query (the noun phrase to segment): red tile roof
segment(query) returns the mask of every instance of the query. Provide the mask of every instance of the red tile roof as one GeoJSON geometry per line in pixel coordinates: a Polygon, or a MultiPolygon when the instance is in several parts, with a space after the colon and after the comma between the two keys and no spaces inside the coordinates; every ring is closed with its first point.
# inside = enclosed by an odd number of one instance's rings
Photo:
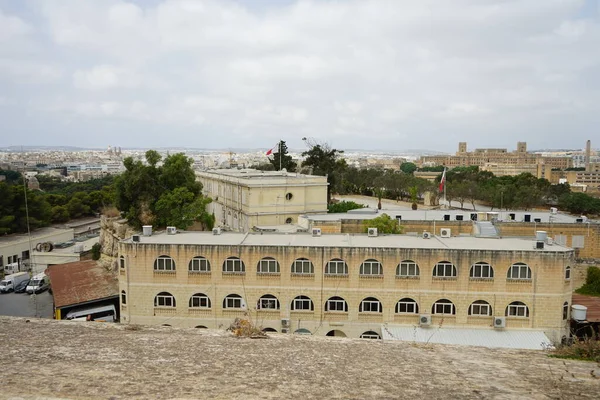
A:
{"type": "Polygon", "coordinates": [[[581,305],[587,307],[587,314],[586,318],[588,322],[600,322],[600,297],[584,295],[573,293],[572,298],[572,305],[581,305]]]}
{"type": "Polygon", "coordinates": [[[118,296],[118,280],[112,273],[107,271],[104,267],[98,265],[96,261],[88,260],[83,261],[54,265],[48,267],[47,272],[51,282],[55,306],[57,308],[74,305],[110,297],[118,296]]]}

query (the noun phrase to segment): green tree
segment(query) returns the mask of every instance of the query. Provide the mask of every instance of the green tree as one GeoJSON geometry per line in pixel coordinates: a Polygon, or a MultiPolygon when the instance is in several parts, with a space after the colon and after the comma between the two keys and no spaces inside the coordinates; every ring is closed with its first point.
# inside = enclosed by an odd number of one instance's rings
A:
{"type": "Polygon", "coordinates": [[[99,260],[101,256],[101,246],[99,243],[95,243],[92,247],[91,249],[92,259],[95,260],[99,260]]]}
{"type": "Polygon", "coordinates": [[[366,207],[362,204],[359,204],[355,202],[349,201],[341,201],[341,202],[329,204],[328,207],[328,213],[345,213],[351,210],[356,209],[360,209],[366,207]]]}
{"type": "Polygon", "coordinates": [[[334,186],[336,186],[336,175],[335,173],[347,167],[345,160],[338,158],[343,151],[331,148],[328,144],[318,144],[313,146],[308,150],[302,153],[302,155],[305,159],[302,164],[303,167],[311,167],[313,175],[327,176],[327,182],[329,183],[327,191],[327,199],[328,205],[331,201],[331,191],[334,186]]]}
{"type": "Polygon", "coordinates": [[[405,173],[408,174],[413,174],[417,169],[417,165],[411,162],[405,162],[400,165],[400,170],[405,173]]]}
{"type": "Polygon", "coordinates": [[[52,222],[55,223],[63,223],[69,221],[70,217],[70,215],[69,211],[66,206],[59,205],[55,205],[57,206],[52,207],[52,222]]]}
{"type": "Polygon", "coordinates": [[[196,221],[206,221],[206,205],[210,203],[212,199],[197,196],[186,187],[178,187],[171,191],[165,192],[156,203],[156,212],[157,222],[159,226],[175,226],[180,229],[186,229],[196,221]]]}
{"type": "Polygon", "coordinates": [[[295,172],[297,166],[290,155],[288,155],[288,148],[285,141],[280,141],[276,147],[277,151],[273,153],[273,159],[268,159],[272,166],[273,164],[274,170],[278,170],[285,169],[289,172],[295,172]]]}
{"type": "Polygon", "coordinates": [[[368,232],[368,228],[377,228],[379,234],[401,234],[403,230],[403,227],[399,225],[398,221],[392,218],[388,215],[384,213],[378,217],[369,220],[363,221],[363,230],[366,234],[368,232]]]}

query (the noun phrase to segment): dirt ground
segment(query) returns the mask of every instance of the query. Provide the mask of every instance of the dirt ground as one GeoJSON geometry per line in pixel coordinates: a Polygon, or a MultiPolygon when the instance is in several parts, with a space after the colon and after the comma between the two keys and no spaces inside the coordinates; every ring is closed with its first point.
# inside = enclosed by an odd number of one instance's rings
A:
{"type": "Polygon", "coordinates": [[[222,331],[160,327],[142,327],[139,331],[125,325],[0,317],[0,398],[7,399],[236,399],[338,399],[395,398],[430,399],[458,398],[463,399],[597,399],[600,386],[600,366],[594,363],[549,358],[544,352],[436,345],[418,345],[414,343],[274,334],[267,339],[237,339],[222,331]]]}

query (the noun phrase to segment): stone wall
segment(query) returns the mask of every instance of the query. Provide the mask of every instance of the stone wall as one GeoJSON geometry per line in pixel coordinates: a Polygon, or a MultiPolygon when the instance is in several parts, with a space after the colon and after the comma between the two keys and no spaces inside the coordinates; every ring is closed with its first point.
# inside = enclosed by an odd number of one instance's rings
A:
{"type": "Polygon", "coordinates": [[[119,217],[111,217],[101,216],[100,223],[101,227],[99,239],[99,243],[101,246],[101,257],[100,262],[106,266],[111,268],[116,271],[117,267],[117,261],[119,246],[119,241],[129,237],[135,233],[135,230],[127,224],[127,220],[119,217]]]}

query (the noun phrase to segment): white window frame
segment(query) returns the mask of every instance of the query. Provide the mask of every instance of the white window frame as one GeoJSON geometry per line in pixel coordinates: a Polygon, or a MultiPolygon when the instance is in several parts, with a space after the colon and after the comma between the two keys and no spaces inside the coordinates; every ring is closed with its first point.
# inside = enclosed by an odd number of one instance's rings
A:
{"type": "Polygon", "coordinates": [[[507,307],[505,315],[509,317],[524,318],[529,318],[529,310],[526,304],[513,304],[516,303],[522,303],[520,302],[514,302],[510,304],[507,307]]]}
{"type": "Polygon", "coordinates": [[[159,294],[155,296],[155,307],[162,308],[175,308],[176,306],[176,302],[175,297],[171,294],[167,292],[166,293],[168,294],[159,294]],[[162,302],[164,304],[159,304],[162,302]],[[166,304],[169,303],[171,304],[166,304]]]}
{"type": "Polygon", "coordinates": [[[470,271],[470,278],[475,279],[494,279],[494,272],[493,268],[489,263],[483,262],[477,262],[472,265],[470,271]]]}
{"type": "Polygon", "coordinates": [[[245,273],[245,264],[240,258],[231,256],[233,257],[229,257],[224,261],[223,266],[223,273],[236,274],[241,274],[245,273]],[[237,266],[239,270],[236,270],[236,266],[237,266]]]}
{"type": "Polygon", "coordinates": [[[314,267],[313,263],[309,259],[303,258],[297,258],[292,265],[291,273],[297,275],[314,275],[314,267]]]}
{"type": "Polygon", "coordinates": [[[361,301],[359,312],[364,313],[382,313],[383,309],[382,310],[382,305],[380,301],[374,298],[366,298],[361,301]],[[369,300],[372,299],[374,300],[369,300]]]}
{"type": "Polygon", "coordinates": [[[292,305],[291,310],[294,311],[314,311],[314,304],[312,300],[312,299],[307,296],[304,296],[300,295],[302,296],[298,296],[292,300],[292,305]],[[302,305],[302,308],[298,308],[298,305],[302,305]],[[304,305],[308,305],[308,308],[304,308],[304,305]]]}
{"type": "Polygon", "coordinates": [[[401,261],[397,267],[397,276],[400,277],[419,277],[420,275],[420,271],[419,267],[417,263],[411,260],[403,260],[405,261],[401,261]],[[406,272],[404,275],[403,270],[403,268],[406,272]],[[411,269],[413,270],[412,272],[411,274],[411,269]]]}
{"type": "Polygon", "coordinates": [[[448,301],[448,302],[437,300],[433,305],[432,314],[437,315],[456,315],[456,310],[455,306],[452,302],[448,301]],[[447,307],[449,307],[449,312],[447,312],[447,307]]]}
{"type": "Polygon", "coordinates": [[[163,255],[158,257],[157,257],[154,263],[154,271],[161,272],[175,272],[176,268],[175,260],[172,257],[163,255]]]}
{"type": "Polygon", "coordinates": [[[333,259],[329,261],[328,260],[325,271],[325,275],[342,276],[347,276],[348,274],[348,268],[347,264],[344,260],[338,259],[333,259]],[[336,272],[334,273],[331,272],[333,266],[336,272]],[[342,273],[339,272],[340,267],[342,269],[342,273]]]}
{"type": "Polygon", "coordinates": [[[360,338],[365,339],[381,339],[380,335],[375,332],[371,331],[367,331],[360,335],[360,338]],[[372,333],[369,332],[374,332],[372,333]]]}
{"type": "Polygon", "coordinates": [[[264,295],[259,298],[258,302],[257,307],[260,310],[278,310],[280,309],[280,305],[279,301],[275,296],[271,295],[264,295]]]}
{"type": "Polygon", "coordinates": [[[121,293],[121,303],[122,305],[126,305],[127,303],[127,295],[125,290],[122,290],[121,293]]]}
{"type": "Polygon", "coordinates": [[[210,309],[211,307],[211,303],[210,298],[206,295],[202,293],[196,293],[190,297],[189,306],[189,308],[198,309],[210,309]],[[198,304],[199,305],[194,305],[195,300],[197,300],[198,304]],[[202,304],[204,301],[205,305],[202,304]]]}
{"type": "Polygon", "coordinates": [[[120,269],[125,269],[126,267],[125,257],[121,255],[119,258],[119,263],[120,269]]]}
{"type": "Polygon", "coordinates": [[[230,294],[224,298],[224,304],[223,302],[224,309],[236,309],[238,310],[243,309],[243,300],[241,296],[234,294],[230,294]]]}
{"type": "Polygon", "coordinates": [[[257,267],[257,272],[260,274],[279,274],[280,272],[280,266],[277,260],[271,257],[265,257],[260,260],[257,267]],[[270,270],[273,269],[272,271],[270,270]]]}
{"type": "Polygon", "coordinates": [[[403,298],[398,301],[396,305],[396,314],[417,314],[418,312],[418,303],[412,299],[408,298],[403,298]],[[401,311],[401,309],[403,305],[406,310],[406,311],[401,311]],[[413,311],[408,311],[412,306],[413,311]],[[406,300],[411,300],[409,301],[406,300]]]}
{"type": "Polygon", "coordinates": [[[457,278],[457,270],[454,264],[450,262],[446,261],[435,263],[433,276],[437,278],[457,278]],[[440,275],[439,273],[440,269],[443,273],[440,275]],[[449,271],[449,276],[448,274],[449,271]]]}
{"type": "Polygon", "coordinates": [[[471,316],[491,316],[492,314],[492,309],[490,304],[482,300],[478,300],[470,304],[468,315],[471,316]]]}
{"type": "Polygon", "coordinates": [[[347,313],[348,307],[347,303],[344,299],[340,298],[341,299],[335,299],[331,298],[326,301],[326,312],[332,312],[347,313]],[[342,311],[338,309],[341,304],[342,311]],[[331,305],[335,305],[334,309],[332,309],[331,305]]]}
{"type": "Polygon", "coordinates": [[[206,273],[211,272],[211,266],[209,261],[206,257],[200,256],[196,256],[191,259],[189,264],[188,267],[188,271],[194,273],[206,273]]]}
{"type": "Polygon", "coordinates": [[[567,265],[565,268],[565,280],[570,280],[571,278],[571,267],[567,265]]]}
{"type": "Polygon", "coordinates": [[[564,302],[563,305],[563,316],[562,314],[563,320],[568,320],[569,316],[569,304],[568,302],[564,302]]]}
{"type": "Polygon", "coordinates": [[[527,264],[523,263],[513,263],[509,269],[507,276],[507,280],[532,280],[532,273],[531,269],[527,264]],[[517,277],[514,277],[514,271],[517,271],[517,277]]]}
{"type": "Polygon", "coordinates": [[[362,276],[379,276],[383,275],[383,268],[382,263],[375,259],[366,259],[360,266],[359,274],[362,276]],[[373,272],[375,269],[375,273],[373,272]]]}

